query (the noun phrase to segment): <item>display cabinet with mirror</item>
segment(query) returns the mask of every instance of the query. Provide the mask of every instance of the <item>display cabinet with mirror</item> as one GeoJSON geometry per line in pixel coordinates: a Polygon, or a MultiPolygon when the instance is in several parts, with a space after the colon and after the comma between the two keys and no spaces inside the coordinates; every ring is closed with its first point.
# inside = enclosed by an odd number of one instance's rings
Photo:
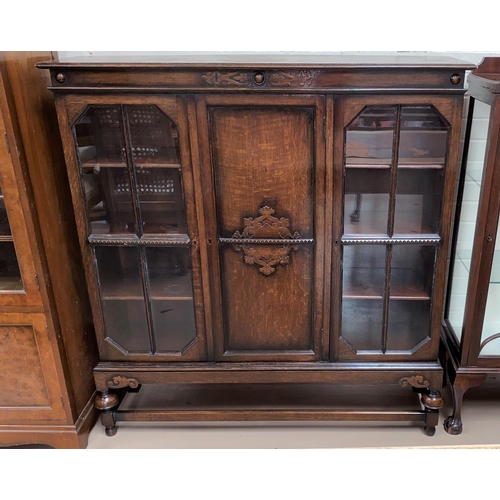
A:
{"type": "Polygon", "coordinates": [[[442,374],[438,352],[454,189],[456,185],[465,71],[471,65],[450,59],[361,59],[321,55],[248,57],[186,55],[184,60],[168,58],[114,62],[90,58],[40,65],[50,70],[56,102],[101,358],[94,372],[99,395],[96,400],[107,434],[114,435],[117,422],[163,420],[370,420],[417,422],[432,436],[437,422],[442,374]],[[291,384],[311,395],[325,383],[335,395],[341,386],[351,387],[349,401],[331,406],[275,396],[264,401],[252,396],[264,383],[269,391],[291,384]],[[398,398],[409,393],[416,405],[395,408],[384,396],[368,409],[362,409],[363,398],[355,399],[359,386],[392,389],[398,398]],[[186,386],[194,386],[179,407],[174,392],[160,400],[170,403],[164,408],[145,403],[156,386],[186,386]],[[224,393],[222,406],[207,400],[217,390],[224,393]],[[240,388],[237,398],[227,384],[240,388]]]}
{"type": "Polygon", "coordinates": [[[464,395],[467,390],[482,383],[488,376],[500,373],[500,310],[498,306],[500,298],[500,239],[498,235],[500,207],[500,58],[484,58],[480,65],[468,78],[468,93],[470,97],[460,184],[448,283],[448,292],[443,337],[448,375],[452,390],[454,406],[453,413],[445,422],[445,428],[449,434],[461,434],[463,426],[461,414],[464,395]]]}

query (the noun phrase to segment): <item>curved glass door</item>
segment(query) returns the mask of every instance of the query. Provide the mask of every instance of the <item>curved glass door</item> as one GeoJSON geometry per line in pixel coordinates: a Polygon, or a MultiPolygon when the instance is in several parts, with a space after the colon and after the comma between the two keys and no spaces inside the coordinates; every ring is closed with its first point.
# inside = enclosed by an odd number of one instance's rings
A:
{"type": "Polygon", "coordinates": [[[494,254],[489,283],[486,307],[481,336],[481,341],[479,353],[479,357],[496,357],[500,356],[500,261],[500,238],[498,232],[500,228],[500,221],[497,229],[497,233],[494,254]]]}
{"type": "MultiPolygon", "coordinates": [[[[469,125],[470,135],[468,146],[465,169],[462,176],[457,204],[459,212],[458,221],[455,230],[455,242],[450,271],[450,283],[446,318],[448,323],[458,340],[462,338],[465,308],[471,265],[471,261],[479,202],[483,179],[483,172],[485,164],[486,140],[491,109],[489,105],[471,98],[472,111],[469,125]]],[[[498,276],[492,272],[492,279],[496,280],[498,276]]],[[[498,347],[500,353],[500,345],[498,347]]]]}

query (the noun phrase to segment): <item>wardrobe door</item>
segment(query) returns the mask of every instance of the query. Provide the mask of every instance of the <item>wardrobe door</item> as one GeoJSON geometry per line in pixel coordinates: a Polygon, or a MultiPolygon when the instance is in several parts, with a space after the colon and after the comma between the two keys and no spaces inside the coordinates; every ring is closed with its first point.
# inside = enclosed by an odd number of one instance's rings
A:
{"type": "Polygon", "coordinates": [[[252,361],[308,361],[321,359],[323,275],[325,158],[323,131],[324,97],[304,96],[232,96],[200,96],[197,105],[198,127],[201,136],[203,184],[210,187],[205,200],[212,286],[215,354],[217,360],[252,361]]]}

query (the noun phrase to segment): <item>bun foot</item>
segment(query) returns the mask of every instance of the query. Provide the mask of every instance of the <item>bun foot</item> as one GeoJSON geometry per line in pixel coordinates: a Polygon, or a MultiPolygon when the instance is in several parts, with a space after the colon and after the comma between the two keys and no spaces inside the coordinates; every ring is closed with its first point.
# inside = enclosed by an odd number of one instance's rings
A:
{"type": "Polygon", "coordinates": [[[108,437],[112,437],[112,436],[116,435],[118,429],[117,426],[112,426],[114,427],[107,427],[105,428],[105,432],[108,437]]]}
{"type": "Polygon", "coordinates": [[[449,417],[445,420],[444,424],[444,428],[447,433],[453,435],[458,435],[462,433],[463,427],[462,422],[459,420],[454,419],[451,415],[450,417],[449,417]]]}
{"type": "Polygon", "coordinates": [[[425,426],[424,429],[424,433],[428,436],[434,436],[436,430],[435,426],[425,426]]]}

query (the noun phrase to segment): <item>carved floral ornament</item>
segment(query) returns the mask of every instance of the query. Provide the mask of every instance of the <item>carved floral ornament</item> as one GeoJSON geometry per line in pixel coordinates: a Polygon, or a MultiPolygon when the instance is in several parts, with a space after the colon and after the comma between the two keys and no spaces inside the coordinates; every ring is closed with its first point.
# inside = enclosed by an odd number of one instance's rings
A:
{"type": "Polygon", "coordinates": [[[284,217],[278,218],[273,216],[275,210],[267,205],[259,209],[260,216],[256,218],[244,218],[244,228],[242,232],[236,231],[231,238],[221,239],[224,243],[232,243],[235,251],[244,253],[244,262],[249,265],[258,265],[261,273],[268,276],[275,273],[277,265],[287,265],[290,260],[290,251],[298,251],[298,243],[312,242],[312,240],[300,239],[300,234],[296,231],[292,234],[289,228],[290,224],[289,220],[284,217]],[[281,245],[276,249],[276,243],[281,245]]]}

